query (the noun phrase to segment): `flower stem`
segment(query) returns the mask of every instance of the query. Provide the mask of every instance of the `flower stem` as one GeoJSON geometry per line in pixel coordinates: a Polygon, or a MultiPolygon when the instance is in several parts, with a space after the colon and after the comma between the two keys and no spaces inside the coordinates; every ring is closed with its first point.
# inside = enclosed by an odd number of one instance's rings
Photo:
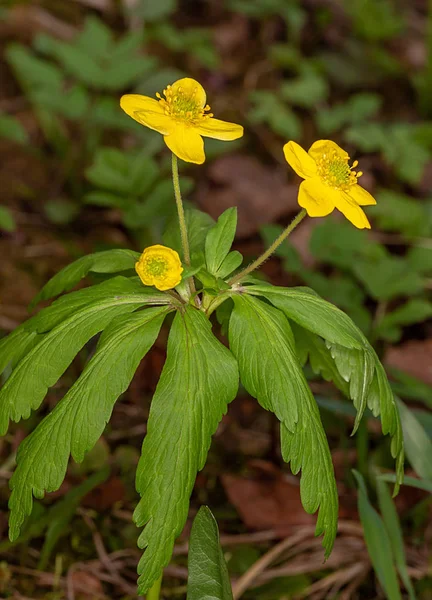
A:
{"type": "Polygon", "coordinates": [[[157,580],[156,580],[150,590],[148,591],[147,596],[147,600],[159,600],[160,596],[160,592],[162,580],[162,576],[157,580]]]}
{"type": "Polygon", "coordinates": [[[178,165],[177,156],[172,152],[172,172],[174,191],[178,214],[180,228],[182,248],[183,248],[184,260],[187,265],[190,265],[190,254],[187,231],[185,216],[181,194],[179,179],[178,165]]]}
{"type": "Polygon", "coordinates": [[[242,271],[236,275],[228,282],[231,286],[239,282],[250,273],[259,267],[269,258],[294,229],[303,219],[307,213],[305,209],[302,209],[298,214],[282,233],[278,236],[271,246],[259,257],[252,263],[242,271]]]}
{"type": "MultiPolygon", "coordinates": [[[[188,239],[187,228],[180,187],[177,156],[172,152],[172,173],[174,192],[177,207],[180,230],[184,260],[185,264],[189,266],[191,264],[189,244],[188,239]]],[[[191,294],[194,294],[196,290],[193,278],[189,278],[189,287],[191,294]]]]}

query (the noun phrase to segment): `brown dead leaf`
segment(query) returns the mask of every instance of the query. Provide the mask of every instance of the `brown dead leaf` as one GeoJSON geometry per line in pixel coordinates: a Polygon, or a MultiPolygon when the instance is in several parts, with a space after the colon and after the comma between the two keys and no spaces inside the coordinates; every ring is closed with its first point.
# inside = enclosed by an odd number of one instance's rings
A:
{"type": "Polygon", "coordinates": [[[230,501],[235,507],[246,526],[254,530],[274,529],[282,536],[290,535],[294,526],[313,524],[314,518],[306,513],[301,504],[298,480],[288,477],[276,467],[269,462],[254,460],[248,464],[254,467],[254,471],[247,477],[228,474],[222,476],[222,482],[226,493],[230,501]]]}
{"type": "Polygon", "coordinates": [[[102,584],[98,578],[94,575],[85,571],[77,570],[69,574],[68,581],[69,587],[71,587],[75,593],[75,598],[78,600],[93,600],[105,598],[102,584]]]}
{"type": "Polygon", "coordinates": [[[101,511],[107,510],[117,503],[125,500],[126,496],[126,493],[124,485],[121,479],[117,477],[111,477],[109,480],[96,487],[87,495],[83,501],[83,505],[101,511]]]}
{"type": "Polygon", "coordinates": [[[267,167],[254,157],[237,154],[220,157],[210,165],[208,172],[208,182],[198,192],[198,202],[203,210],[209,213],[213,218],[217,218],[223,211],[230,207],[237,206],[238,210],[238,223],[237,236],[241,238],[249,236],[257,232],[262,225],[276,220],[297,210],[297,197],[298,185],[288,184],[285,171],[278,167],[267,167]]]}
{"type": "Polygon", "coordinates": [[[409,341],[398,346],[390,348],[386,353],[384,358],[384,362],[387,366],[397,368],[422,381],[432,386],[432,339],[416,341],[409,341]]]}

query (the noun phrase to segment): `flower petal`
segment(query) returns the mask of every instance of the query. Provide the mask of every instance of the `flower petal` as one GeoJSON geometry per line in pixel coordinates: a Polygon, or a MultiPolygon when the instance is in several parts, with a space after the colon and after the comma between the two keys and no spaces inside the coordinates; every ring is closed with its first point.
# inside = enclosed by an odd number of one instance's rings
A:
{"type": "Polygon", "coordinates": [[[345,159],[349,159],[348,153],[344,150],[337,144],[330,140],[320,140],[315,142],[309,149],[308,154],[315,160],[322,158],[324,154],[329,154],[334,151],[340,158],[345,159]]]}
{"type": "Polygon", "coordinates": [[[356,202],[346,193],[343,192],[338,194],[338,196],[336,199],[336,208],[352,223],[358,228],[361,229],[365,228],[370,229],[371,227],[369,222],[364,212],[356,202]]]}
{"type": "Polygon", "coordinates": [[[366,190],[362,187],[357,184],[350,187],[348,193],[351,198],[360,206],[375,205],[376,201],[374,197],[366,190]]]}
{"type": "Polygon", "coordinates": [[[173,129],[174,123],[171,117],[165,114],[163,106],[156,100],[146,96],[135,94],[130,94],[121,96],[120,104],[121,108],[131,117],[139,123],[159,132],[163,135],[169,134],[173,129]]]}
{"type": "Polygon", "coordinates": [[[322,217],[331,213],[335,207],[335,192],[330,188],[321,182],[321,180],[317,177],[309,178],[301,183],[299,190],[298,202],[301,207],[305,208],[310,217],[322,217]]]}
{"type": "Polygon", "coordinates": [[[176,94],[181,93],[188,97],[195,95],[196,104],[203,107],[206,105],[206,93],[204,89],[200,83],[195,80],[191,78],[183,78],[178,80],[170,86],[174,97],[176,94]]]}
{"type": "Polygon", "coordinates": [[[316,163],[300,145],[290,140],[283,148],[285,158],[288,163],[298,175],[304,179],[315,176],[317,171],[316,163]]]}
{"type": "Polygon", "coordinates": [[[239,138],[243,136],[243,127],[237,124],[213,118],[206,118],[201,120],[196,127],[196,131],[201,135],[215,139],[226,141],[231,141],[239,138]]]}
{"type": "Polygon", "coordinates": [[[198,164],[202,164],[205,159],[203,140],[195,128],[178,122],[171,134],[165,136],[164,140],[169,149],[179,158],[187,162],[198,164]]]}

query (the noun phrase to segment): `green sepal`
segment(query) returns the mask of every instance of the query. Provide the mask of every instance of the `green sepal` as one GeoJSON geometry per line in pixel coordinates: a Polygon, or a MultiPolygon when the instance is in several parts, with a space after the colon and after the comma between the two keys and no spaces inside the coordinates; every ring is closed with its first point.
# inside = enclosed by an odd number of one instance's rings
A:
{"type": "Polygon", "coordinates": [[[187,517],[190,497],[197,472],[204,466],[212,435],[238,389],[238,370],[236,362],[230,351],[222,345],[212,333],[210,323],[203,313],[189,305],[175,316],[168,339],[167,358],[152,403],[136,477],[136,486],[141,498],[133,516],[138,527],[145,526],[138,543],[145,550],[138,567],[139,576],[139,594],[145,594],[170,560],[175,539],[181,532],[187,517]]]}

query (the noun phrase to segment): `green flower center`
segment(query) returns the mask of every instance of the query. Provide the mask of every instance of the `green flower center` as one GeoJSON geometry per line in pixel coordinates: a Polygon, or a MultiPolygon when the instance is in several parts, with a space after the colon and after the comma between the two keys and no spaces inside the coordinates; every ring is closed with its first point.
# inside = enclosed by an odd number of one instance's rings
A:
{"type": "Polygon", "coordinates": [[[163,107],[166,115],[191,125],[195,125],[200,120],[213,117],[212,113],[207,112],[211,110],[209,104],[203,108],[197,100],[198,88],[197,88],[187,93],[179,86],[174,94],[172,88],[169,84],[163,92],[165,98],[162,98],[161,94],[157,93],[156,96],[163,107]]]}
{"type": "Polygon", "coordinates": [[[345,191],[357,183],[357,179],[362,175],[362,172],[357,172],[353,170],[358,164],[356,160],[351,167],[348,163],[349,157],[343,157],[334,150],[327,152],[323,152],[320,158],[316,162],[318,170],[318,174],[323,182],[324,183],[333,189],[345,191]]]}
{"type": "Polygon", "coordinates": [[[163,277],[166,273],[168,269],[168,264],[165,258],[156,256],[154,256],[147,259],[145,265],[146,270],[149,275],[158,278],[163,277]]]}

